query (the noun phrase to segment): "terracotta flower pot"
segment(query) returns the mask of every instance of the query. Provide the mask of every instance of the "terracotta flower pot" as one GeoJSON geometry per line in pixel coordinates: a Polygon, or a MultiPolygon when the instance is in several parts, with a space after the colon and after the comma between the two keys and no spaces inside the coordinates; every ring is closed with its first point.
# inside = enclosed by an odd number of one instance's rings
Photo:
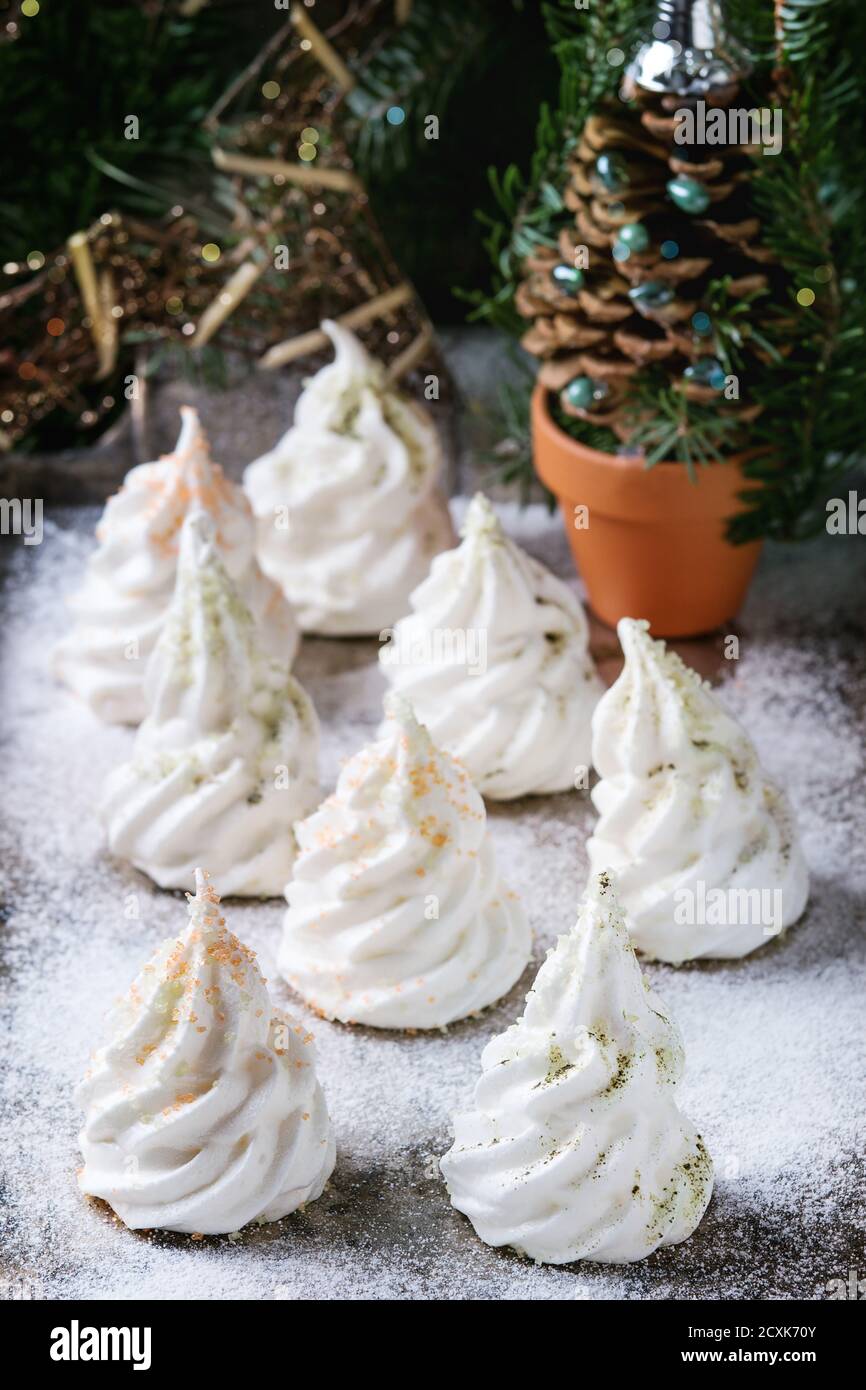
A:
{"type": "Polygon", "coordinates": [[[726,520],[743,506],[737,495],[747,485],[742,466],[749,453],[701,469],[694,484],[682,463],[660,462],[647,471],[642,460],[601,452],[580,444],[556,425],[549,412],[547,390],[538,384],[532,399],[534,462],[538,476],[558,498],[575,562],[586,586],[591,607],[603,621],[613,626],[623,616],[647,618],[655,636],[686,637],[711,631],[735,616],[742,603],[760,555],[761,541],[735,546],[725,538],[726,520]],[[587,526],[575,525],[579,507],[586,507],[587,526]]]}

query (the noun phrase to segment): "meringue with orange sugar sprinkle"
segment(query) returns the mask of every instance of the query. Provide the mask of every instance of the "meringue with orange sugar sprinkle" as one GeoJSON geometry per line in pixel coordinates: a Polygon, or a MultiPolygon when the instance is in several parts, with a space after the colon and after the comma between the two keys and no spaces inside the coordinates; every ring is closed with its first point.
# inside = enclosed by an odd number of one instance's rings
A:
{"type": "Polygon", "coordinates": [[[138,725],[146,714],[143,689],[146,667],[166,617],[174,590],[182,526],[187,514],[202,509],[212,518],[223,563],[232,579],[239,584],[257,620],[266,605],[274,648],[290,666],[298,646],[298,627],[291,607],[280,592],[275,601],[272,588],[262,586],[262,576],[255,558],[255,523],[242,489],[228,479],[212,459],[195,409],[183,405],[181,430],[174,452],[130,470],[119,492],[107,502],[97,530],[97,547],[88,560],[82,587],[68,602],[74,625],[53,651],[54,673],[104,721],[138,725]]]}
{"type": "Polygon", "coordinates": [[[79,1140],[85,1163],[78,1180],[83,1193],[106,1201],[128,1227],[208,1235],[236,1232],[251,1221],[276,1221],[321,1195],[335,1163],[335,1146],[325,1099],[317,1077],[312,1034],[292,1017],[274,1009],[256,958],[227,928],[218,897],[203,870],[197,868],[187,927],[179,938],[164,941],[107,1017],[108,1042],[96,1053],[75,1097],[86,1118],[79,1140]]]}
{"type": "Polygon", "coordinates": [[[222,895],[280,896],[290,875],[296,851],[292,825],[318,803],[318,721],[310,698],[273,651],[222,563],[213,523],[207,514],[196,511],[184,523],[175,597],[147,671],[146,692],[149,713],[136,734],[131,759],[108,774],[100,805],[111,853],[134,864],[162,888],[192,888],[196,863],[209,862],[222,895]]]}
{"type": "Polygon", "coordinates": [[[519,898],[500,881],[482,799],[462,766],[436,747],[403,696],[388,695],[384,736],[356,754],[345,764],[334,794],[295,829],[299,852],[286,893],[288,904],[278,965],[286,980],[319,1014],[345,1022],[389,1029],[433,1029],[474,1014],[504,996],[518,980],[530,959],[531,933],[519,898]]]}

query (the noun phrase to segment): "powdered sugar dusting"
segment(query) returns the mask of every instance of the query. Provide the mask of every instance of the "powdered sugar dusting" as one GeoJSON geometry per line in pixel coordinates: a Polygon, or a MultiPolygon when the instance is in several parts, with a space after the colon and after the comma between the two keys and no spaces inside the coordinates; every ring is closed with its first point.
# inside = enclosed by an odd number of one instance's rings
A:
{"type": "MultiPolygon", "coordinates": [[[[853,538],[825,538],[803,549],[768,554],[739,628],[740,654],[721,696],[748,729],[769,772],[785,784],[794,804],[813,876],[812,904],[800,926],[747,960],[647,972],[683,1029],[688,1055],[681,1105],[699,1127],[716,1162],[716,1193],[696,1235],[636,1266],[544,1268],[484,1246],[450,1204],[435,1162],[450,1142],[449,1113],[468,1099],[484,1042],[518,1015],[535,967],[495,1009],[430,1037],[382,1034],[314,1020],[276,978],[273,963],[282,914],[281,903],[225,903],[230,929],[257,952],[277,1002],[311,1023],[337,1140],[337,1167],[322,1199],[282,1222],[221,1239],[130,1233],[76,1189],[78,1126],[71,1093],[100,1037],[102,1015],[162,937],[181,933],[186,917],[184,896],[159,892],[134,870],[107,858],[93,806],[103,775],[130,752],[132,731],[102,726],[48,675],[50,645],[66,624],[59,600],[78,580],[97,514],[90,509],[48,518],[43,546],[12,548],[3,603],[2,731],[5,819],[0,830],[4,891],[2,1010],[5,1058],[2,1127],[7,1293],[50,1298],[519,1299],[822,1296],[827,1282],[862,1264],[866,1216],[863,1115],[866,888],[866,798],[863,769],[866,657],[856,601],[866,577],[853,538]]],[[[522,896],[536,934],[535,961],[573,921],[586,870],[584,844],[595,818],[587,796],[575,793],[489,806],[488,817],[503,875],[522,896]]],[[[371,737],[381,717],[382,682],[374,642],[305,640],[297,669],[323,724],[323,784],[330,791],[341,761],[371,737]]],[[[540,508],[504,508],[506,529],[565,578],[571,571],[560,521],[540,508]]],[[[611,655],[611,633],[596,630],[595,653],[611,655]]]]}

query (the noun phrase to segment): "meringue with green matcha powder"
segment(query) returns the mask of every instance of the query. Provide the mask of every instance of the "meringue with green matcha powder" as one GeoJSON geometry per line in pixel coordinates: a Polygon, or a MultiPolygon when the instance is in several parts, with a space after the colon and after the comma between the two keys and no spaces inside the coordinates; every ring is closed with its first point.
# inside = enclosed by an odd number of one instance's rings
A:
{"type": "Polygon", "coordinates": [[[377,635],[406,612],[410,592],[426,574],[433,556],[454,541],[447,505],[439,489],[443,460],[437,430],[429,413],[396,389],[382,366],[347,327],[326,319],[321,328],[334,345],[334,359],[307,381],[296,406],[293,425],[271,451],[247,466],[243,482],[257,519],[257,555],[264,570],[283,588],[304,630],[327,635],[377,635]]]}
{"type": "Polygon", "coordinates": [[[485,798],[502,799],[574,789],[590,765],[592,713],[604,689],[588,650],[588,625],[579,599],[568,587],[508,537],[491,503],[479,492],[468,507],[460,545],[435,557],[429,575],[411,595],[411,612],[397,623],[390,641],[379,649],[383,673],[393,688],[409,699],[436,742],[459,759],[485,798]]]}
{"type": "Polygon", "coordinates": [[[259,575],[270,596],[258,623],[222,563],[212,523],[205,513],[194,513],[184,523],[176,587],[171,609],[148,669],[144,691],[149,712],[136,735],[132,758],[108,776],[100,803],[111,853],[130,862],[164,888],[192,888],[196,863],[208,862],[221,895],[278,896],[290,877],[295,855],[294,822],[308,813],[318,800],[318,722],[310,699],[280,658],[266,617],[270,608],[277,612],[283,600],[273,583],[259,575]]]}
{"type": "Polygon", "coordinates": [[[591,877],[573,930],[559,938],[538,973],[521,1019],[486,1045],[472,1102],[454,1120],[454,1143],[440,1162],[453,1206],[468,1217],[480,1238],[491,1246],[509,1246],[539,1263],[564,1264],[580,1260],[624,1264],[645,1258],[658,1248],[683,1242],[696,1230],[711,1197],[714,1170],[704,1141],[678,1107],[676,1089],[684,1068],[684,1049],[678,1029],[641,972],[617,898],[613,873],[601,872],[591,877]]]}
{"type": "Polygon", "coordinates": [[[702,679],[661,641],[651,639],[647,622],[624,618],[617,627],[626,663],[621,674],[599,703],[593,717],[593,762],[600,778],[591,795],[600,816],[587,846],[591,869],[612,868],[617,872],[620,895],[637,949],[646,957],[677,964],[692,959],[741,957],[759,948],[799,919],[807,903],[809,876],[791,809],[783,791],[765,774],[749,736],[702,679]]]}

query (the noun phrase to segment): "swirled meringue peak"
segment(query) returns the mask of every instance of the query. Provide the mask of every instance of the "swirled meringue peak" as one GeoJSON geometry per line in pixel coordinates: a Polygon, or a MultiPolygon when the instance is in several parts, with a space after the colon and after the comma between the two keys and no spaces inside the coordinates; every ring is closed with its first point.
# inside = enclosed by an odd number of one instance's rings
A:
{"type": "Polygon", "coordinates": [[[408,697],[436,742],[461,760],[476,787],[489,799],[507,799],[574,788],[578,772],[590,768],[591,715],[603,689],[588,651],[588,628],[581,604],[566,586],[507,537],[490,502],[478,493],[468,508],[461,545],[434,558],[429,575],[411,595],[412,613],[399,621],[379,654],[383,671],[393,688],[408,697]]]}
{"type": "MultiPolygon", "coordinates": [[[[182,427],[174,453],[130,470],[120,491],[108,501],[97,530],[98,546],[88,562],[83,587],[69,602],[75,624],[54,651],[54,672],[105,721],[136,724],[145,717],[144,674],[173,597],[180,533],[186,516],[193,510],[205,510],[213,519],[222,559],[230,576],[248,589],[247,601],[253,606],[261,589],[261,576],[254,556],[255,524],[245,495],[210,458],[207,442],[194,408],[181,407],[182,427]]],[[[282,602],[280,617],[283,629],[278,635],[281,653],[290,664],[298,643],[297,625],[288,603],[282,602]]],[[[278,611],[272,603],[272,621],[278,611]]]]}
{"type": "Polygon", "coordinates": [[[291,1017],[275,1010],[254,954],[230,933],[219,910],[220,899],[198,869],[195,896],[189,895],[189,925],[180,937],[163,942],[107,1019],[108,1043],[96,1053],[75,1098],[86,1115],[79,1143],[86,1163],[78,1178],[82,1192],[106,1200],[127,1226],[206,1234],[232,1233],[251,1221],[275,1221],[320,1196],[334,1166],[335,1150],[325,1099],[317,1079],[311,1034],[291,1017]]]}
{"type": "MultiPolygon", "coordinates": [[[[163,888],[191,888],[196,863],[208,861],[223,895],[274,896],[283,893],[295,856],[293,821],[307,814],[318,800],[318,722],[310,700],[276,651],[266,619],[257,624],[222,563],[212,521],[203,513],[193,513],[184,524],[175,596],[146,674],[146,696],[149,713],[137,732],[132,760],[115,770],[106,781],[101,808],[112,853],[133,863],[163,888]]],[[[278,605],[281,601],[270,582],[259,576],[278,605]]]]}
{"type": "Polygon", "coordinates": [[[436,488],[442,460],[438,436],[428,415],[389,386],[383,368],[348,329],[326,319],[321,326],[334,344],[335,359],[308,382],[296,406],[294,424],[273,450],[248,466],[243,481],[256,515],[258,556],[263,569],[281,585],[305,630],[330,635],[376,634],[406,612],[409,594],[427,572],[432,556],[454,540],[447,506],[436,488]]]}
{"type": "Polygon", "coordinates": [[[603,872],[590,879],[574,930],[560,938],[540,969],[520,1020],[484,1048],[472,1109],[455,1117],[455,1141],[440,1163],[454,1206],[469,1217],[479,1236],[491,1246],[508,1245],[538,1262],[561,1264],[582,1259],[608,1263],[630,1263],[690,1236],[702,1218],[712,1191],[712,1164],[702,1139],[676,1105],[675,1089],[685,1062],[680,1034],[640,971],[616,897],[612,875],[603,872]]]}
{"type": "Polygon", "coordinates": [[[626,661],[622,673],[597,706],[593,721],[593,760],[601,779],[591,794],[601,817],[587,846],[591,868],[613,867],[636,947],[648,958],[677,963],[692,959],[741,957],[759,947],[801,917],[808,897],[808,874],[786,797],[764,774],[753,746],[739,723],[720,706],[707,684],[660,641],[650,638],[647,622],[623,618],[617,628],[626,661]]]}
{"type": "Polygon", "coordinates": [[[450,756],[438,750],[401,696],[388,696],[386,735],[351,758],[341,773],[335,794],[295,830],[300,850],[286,894],[289,903],[279,960],[280,972],[307,1002],[326,1017],[383,1028],[422,1029],[441,1027],[479,1011],[505,994],[521,975],[529,959],[531,939],[527,919],[517,898],[500,881],[482,800],[465,772],[450,756]]]}

